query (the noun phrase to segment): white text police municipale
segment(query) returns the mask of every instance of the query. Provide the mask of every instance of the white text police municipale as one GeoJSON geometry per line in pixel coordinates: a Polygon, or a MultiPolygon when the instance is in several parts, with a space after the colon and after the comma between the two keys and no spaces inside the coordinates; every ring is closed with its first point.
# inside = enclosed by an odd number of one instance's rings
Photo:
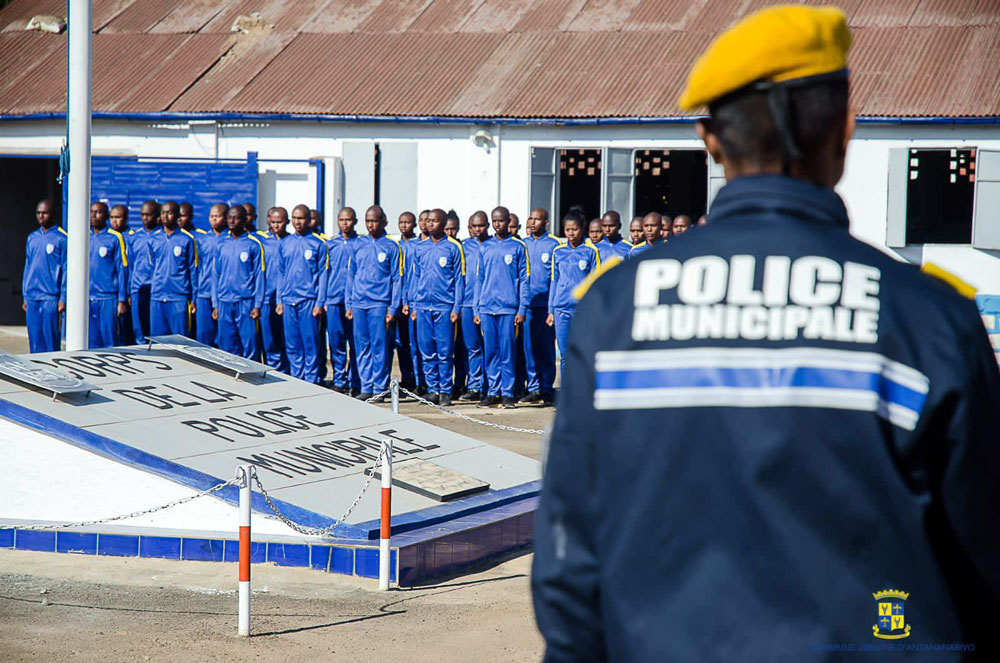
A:
{"type": "Polygon", "coordinates": [[[683,262],[673,259],[646,260],[640,263],[636,274],[632,336],[634,341],[704,339],[791,340],[802,338],[857,343],[875,343],[878,339],[879,286],[880,270],[871,266],[850,262],[841,263],[823,256],[805,256],[793,260],[785,256],[766,256],[761,267],[754,255],[733,255],[730,260],[711,255],[692,258],[683,262]],[[679,304],[660,304],[660,293],[675,289],[679,304]]]}

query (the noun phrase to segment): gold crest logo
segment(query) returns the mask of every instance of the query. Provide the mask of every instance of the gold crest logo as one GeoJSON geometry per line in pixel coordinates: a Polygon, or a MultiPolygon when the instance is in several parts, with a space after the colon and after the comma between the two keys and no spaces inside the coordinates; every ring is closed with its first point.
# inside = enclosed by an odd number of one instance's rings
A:
{"type": "Polygon", "coordinates": [[[874,637],[882,639],[901,639],[910,636],[910,626],[905,621],[905,603],[910,595],[902,590],[890,589],[874,592],[875,612],[876,621],[872,628],[874,637]]]}

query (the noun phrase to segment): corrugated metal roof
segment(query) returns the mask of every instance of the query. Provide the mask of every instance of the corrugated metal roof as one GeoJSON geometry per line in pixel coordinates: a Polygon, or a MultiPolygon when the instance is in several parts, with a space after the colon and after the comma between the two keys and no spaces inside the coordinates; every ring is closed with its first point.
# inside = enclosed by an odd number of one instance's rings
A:
{"type": "MultiPolygon", "coordinates": [[[[94,101],[96,110],[130,112],[214,112],[507,117],[614,117],[679,115],[675,102],[692,63],[714,34],[750,12],[779,0],[236,0],[95,0],[94,101]],[[248,35],[229,33],[236,16],[259,10],[265,27],[248,35]]],[[[990,64],[1000,61],[1000,0],[842,0],[856,39],[851,58],[853,104],[862,115],[990,116],[1000,114],[1000,70],[990,64]]],[[[52,0],[14,0],[0,15],[0,113],[23,114],[63,110],[65,99],[65,36],[23,32],[24,22],[33,14],[57,11],[63,4],[52,0]]]]}

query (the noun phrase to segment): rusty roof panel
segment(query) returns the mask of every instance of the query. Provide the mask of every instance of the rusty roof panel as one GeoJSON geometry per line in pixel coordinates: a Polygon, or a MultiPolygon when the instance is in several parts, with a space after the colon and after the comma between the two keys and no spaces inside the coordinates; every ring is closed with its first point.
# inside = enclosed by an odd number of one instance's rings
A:
{"type": "MultiPolygon", "coordinates": [[[[6,100],[14,95],[17,88],[23,83],[29,87],[39,74],[34,71],[51,53],[61,48],[65,54],[65,37],[37,32],[28,32],[20,31],[0,34],[0,99],[6,100]]],[[[0,105],[6,105],[1,100],[0,105]]]]}
{"type": "Polygon", "coordinates": [[[370,32],[393,33],[405,31],[433,1],[431,0],[394,0],[390,2],[381,2],[356,29],[361,32],[370,32]]]}
{"type": "Polygon", "coordinates": [[[183,0],[146,0],[132,3],[99,30],[103,34],[129,34],[142,33],[151,29],[161,20],[180,5],[183,0]]]}
{"type": "Polygon", "coordinates": [[[535,0],[534,5],[526,12],[522,16],[514,27],[514,31],[564,31],[587,3],[587,0],[535,0]]]}
{"type": "Polygon", "coordinates": [[[460,30],[461,26],[469,20],[483,4],[486,0],[435,0],[424,9],[408,28],[409,31],[432,32],[454,32],[460,30]]]}
{"type": "Polygon", "coordinates": [[[516,25],[526,13],[530,11],[539,0],[485,0],[481,6],[476,10],[462,26],[460,30],[474,32],[506,32],[516,25]]]}
{"type": "Polygon", "coordinates": [[[295,36],[292,32],[274,32],[254,39],[244,36],[237,38],[236,43],[196,84],[192,86],[170,106],[170,110],[176,112],[221,111],[227,109],[230,101],[246,87],[273,59],[276,55],[290,43],[295,36]]]}
{"type": "Polygon", "coordinates": [[[60,38],[58,46],[41,59],[32,69],[29,76],[23,77],[0,95],[0,112],[26,114],[65,111],[67,47],[65,38],[60,38]]]}
{"type": "Polygon", "coordinates": [[[852,25],[861,27],[866,26],[906,26],[921,0],[862,0],[860,4],[851,17],[852,25]]]}
{"type": "Polygon", "coordinates": [[[308,25],[304,25],[300,31],[308,33],[342,33],[355,31],[379,5],[384,0],[331,0],[321,7],[311,19],[308,25]]]}
{"type": "Polygon", "coordinates": [[[913,27],[939,25],[968,25],[975,11],[977,4],[976,0],[921,0],[907,24],[913,27]]]}
{"type": "Polygon", "coordinates": [[[227,4],[226,0],[187,0],[177,6],[149,29],[150,33],[189,33],[202,31],[215,17],[222,12],[227,4]]]}
{"type": "Polygon", "coordinates": [[[152,112],[164,111],[212,66],[228,48],[234,38],[228,35],[207,34],[203,35],[188,35],[182,38],[171,37],[162,44],[162,57],[151,66],[142,84],[135,85],[130,92],[106,103],[107,107],[120,112],[152,112]]]}
{"type": "Polygon", "coordinates": [[[242,15],[249,15],[256,12],[260,14],[266,24],[279,31],[303,31],[313,17],[329,4],[337,5],[326,0],[240,0],[224,2],[221,11],[203,28],[202,32],[229,32],[236,19],[242,15]]]}
{"type": "Polygon", "coordinates": [[[572,32],[617,31],[622,29],[632,12],[641,0],[590,0],[585,5],[567,26],[567,30],[572,32]]]}
{"type": "Polygon", "coordinates": [[[545,51],[552,37],[549,33],[534,33],[528,32],[507,34],[500,44],[489,52],[481,65],[465,84],[444,114],[455,116],[500,116],[505,111],[509,98],[516,96],[532,72],[544,65],[545,51]]]}
{"type": "Polygon", "coordinates": [[[709,0],[642,0],[634,9],[622,29],[637,31],[661,31],[686,30],[689,24],[704,8],[709,0]]]}
{"type": "Polygon", "coordinates": [[[1000,24],[1000,0],[978,0],[969,23],[976,25],[993,25],[1000,24]]]}
{"type": "Polygon", "coordinates": [[[98,32],[119,15],[132,4],[139,0],[94,0],[92,4],[92,31],[98,32]]]}

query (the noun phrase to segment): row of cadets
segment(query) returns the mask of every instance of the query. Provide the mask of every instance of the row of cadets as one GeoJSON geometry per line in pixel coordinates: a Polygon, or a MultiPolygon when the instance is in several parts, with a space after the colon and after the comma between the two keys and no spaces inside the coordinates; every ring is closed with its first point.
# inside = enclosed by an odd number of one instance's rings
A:
{"type": "Polygon", "coordinates": [[[629,253],[629,257],[633,257],[639,255],[655,246],[658,246],[665,241],[662,234],[662,215],[657,212],[651,212],[642,217],[642,226],[644,241],[634,245],[629,253]]]}
{"type": "MultiPolygon", "coordinates": [[[[277,310],[278,300],[278,282],[281,277],[281,265],[276,261],[272,261],[265,284],[265,292],[260,321],[260,342],[263,361],[277,370],[288,373],[289,369],[289,360],[285,348],[283,321],[277,310]]],[[[288,217],[287,210],[283,207],[272,207],[267,214],[267,229],[256,232],[264,248],[266,261],[270,256],[277,256],[281,241],[289,235],[287,231],[288,217]]]]}
{"type": "Polygon", "coordinates": [[[577,285],[601,265],[601,260],[598,248],[588,239],[584,238],[582,222],[575,216],[567,216],[563,222],[563,229],[566,236],[566,242],[560,244],[553,250],[550,273],[551,285],[548,296],[546,325],[555,330],[555,337],[560,356],[560,375],[564,368],[569,330],[577,302],[573,292],[577,285]]]}
{"type": "Polygon", "coordinates": [[[461,243],[445,234],[446,212],[440,208],[428,211],[426,222],[429,238],[420,242],[411,253],[406,272],[409,282],[420,285],[410,289],[409,318],[417,324],[418,347],[423,361],[423,369],[428,391],[428,401],[451,406],[452,383],[456,328],[460,318],[465,290],[466,263],[461,243]]]}
{"type": "Polygon", "coordinates": [[[337,221],[339,235],[327,240],[329,263],[325,305],[330,362],[333,370],[332,387],[336,392],[360,394],[361,384],[357,363],[356,345],[353,338],[353,322],[347,314],[346,299],[346,288],[350,263],[354,248],[359,239],[355,230],[357,219],[355,209],[346,207],[339,211],[337,221]]]}
{"type": "MultiPolygon", "coordinates": [[[[394,336],[393,324],[401,305],[403,262],[402,251],[398,243],[385,235],[386,218],[381,206],[373,205],[366,212],[364,221],[369,235],[357,239],[349,265],[346,293],[347,317],[353,321],[353,337],[356,345],[361,391],[359,398],[367,399],[388,389],[390,370],[390,341],[394,336]]],[[[376,402],[385,402],[383,395],[376,402]]]]}
{"type": "Polygon", "coordinates": [[[153,232],[146,244],[145,253],[152,266],[149,312],[149,333],[153,336],[172,334],[186,335],[191,326],[189,316],[195,308],[195,287],[197,278],[198,256],[194,235],[178,226],[179,208],[177,202],[169,201],[163,204],[160,214],[162,227],[153,232]]]}
{"type": "Polygon", "coordinates": [[[524,322],[529,301],[528,279],[531,273],[525,242],[510,235],[509,212],[506,207],[500,206],[493,210],[491,217],[495,235],[482,244],[481,256],[475,281],[475,321],[480,324],[483,337],[487,384],[486,396],[480,402],[484,406],[499,405],[506,407],[514,406],[515,360],[515,345],[518,327],[524,322]]]}
{"type": "Polygon", "coordinates": [[[320,332],[320,323],[328,285],[329,254],[326,242],[310,229],[310,209],[305,205],[297,205],[292,212],[292,225],[295,232],[284,237],[276,244],[277,250],[273,252],[272,272],[276,273],[278,282],[276,312],[282,318],[286,352],[291,376],[315,384],[321,383],[320,361],[325,362],[325,354],[320,353],[323,342],[320,332]]]}
{"type": "Polygon", "coordinates": [[[548,232],[548,212],[540,207],[532,210],[527,221],[528,236],[524,240],[527,250],[529,263],[535,267],[528,280],[529,298],[523,336],[527,394],[521,401],[531,403],[554,401],[555,361],[555,346],[552,326],[546,323],[549,312],[551,269],[554,251],[564,241],[548,232]]]}
{"type": "Polygon", "coordinates": [[[118,329],[118,320],[127,314],[128,284],[128,262],[125,241],[121,233],[107,227],[108,207],[104,202],[94,202],[90,209],[90,222],[92,234],[90,244],[89,328],[88,341],[90,348],[110,347],[118,344],[120,333],[118,329]]]}
{"type": "Polygon", "coordinates": [[[198,271],[197,285],[195,289],[196,297],[195,313],[196,341],[214,347],[218,346],[218,324],[213,303],[213,285],[215,281],[215,264],[218,253],[219,242],[223,235],[228,233],[227,220],[228,206],[223,203],[215,203],[209,210],[209,231],[198,229],[194,233],[201,267],[198,271]]]}
{"type": "Polygon", "coordinates": [[[263,246],[255,234],[247,232],[247,211],[241,204],[230,208],[227,213],[228,233],[219,236],[212,285],[213,318],[218,322],[218,346],[222,350],[251,359],[258,357],[257,327],[266,288],[265,262],[263,246]]]}
{"type": "Polygon", "coordinates": [[[55,205],[49,200],[42,200],[37,204],[35,214],[39,228],[28,235],[25,248],[25,266],[22,279],[23,309],[26,314],[30,353],[57,351],[60,347],[60,316],[65,311],[67,282],[67,232],[59,226],[53,211],[55,205]]]}

